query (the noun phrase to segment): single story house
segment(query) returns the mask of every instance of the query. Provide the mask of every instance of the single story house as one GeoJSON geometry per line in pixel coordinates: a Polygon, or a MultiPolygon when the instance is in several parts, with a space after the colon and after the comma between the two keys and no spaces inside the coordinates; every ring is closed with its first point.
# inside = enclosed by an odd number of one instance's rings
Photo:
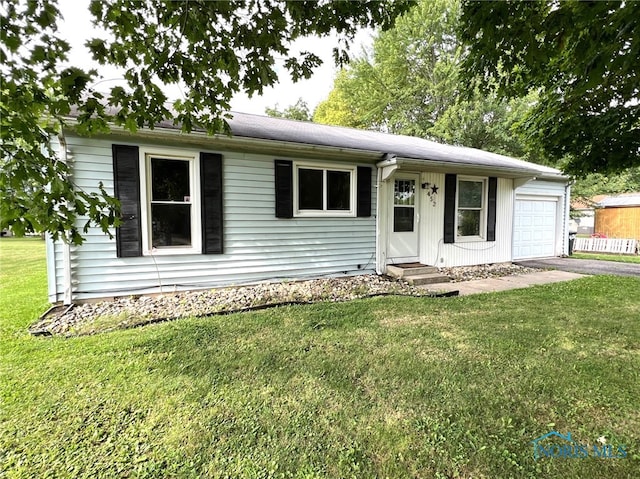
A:
{"type": "Polygon", "coordinates": [[[640,193],[629,193],[613,196],[603,197],[596,205],[595,214],[595,232],[606,236],[610,238],[618,238],[635,239],[640,240],[640,193]]]}
{"type": "Polygon", "coordinates": [[[446,145],[418,138],[238,113],[229,122],[232,134],[209,136],[199,130],[186,135],[169,121],[133,134],[114,127],[110,134],[88,138],[77,135],[71,125],[54,140],[59,157],[70,165],[73,183],[87,191],[95,191],[99,182],[122,202],[122,225],[115,230],[113,240],[96,228],[89,231],[82,246],[47,241],[49,300],[68,303],[96,298],[198,289],[263,281],[368,273],[384,274],[388,265],[412,262],[444,267],[509,262],[518,259],[566,255],[569,211],[569,182],[558,170],[475,149],[446,145]]]}

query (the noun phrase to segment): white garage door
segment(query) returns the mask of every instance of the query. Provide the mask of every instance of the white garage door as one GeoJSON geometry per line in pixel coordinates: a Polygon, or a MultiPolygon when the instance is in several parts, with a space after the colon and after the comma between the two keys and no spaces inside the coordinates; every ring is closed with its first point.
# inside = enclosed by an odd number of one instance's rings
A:
{"type": "Polygon", "coordinates": [[[546,199],[516,199],[514,225],[513,254],[514,259],[534,258],[555,256],[557,200],[545,198],[546,199]]]}

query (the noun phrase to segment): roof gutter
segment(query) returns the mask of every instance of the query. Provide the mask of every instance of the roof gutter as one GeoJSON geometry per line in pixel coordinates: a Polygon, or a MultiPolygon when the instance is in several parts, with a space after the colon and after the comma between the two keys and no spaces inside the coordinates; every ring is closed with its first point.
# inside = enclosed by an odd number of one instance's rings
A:
{"type": "MultiPolygon", "coordinates": [[[[96,135],[96,137],[104,137],[112,135],[127,136],[138,139],[145,138],[150,140],[179,141],[183,143],[190,143],[217,149],[231,149],[238,151],[261,153],[271,153],[282,156],[285,152],[295,156],[313,156],[317,158],[319,152],[324,158],[343,159],[347,155],[352,159],[371,162],[380,159],[383,153],[376,151],[327,146],[268,139],[254,138],[233,135],[217,134],[211,135],[201,131],[193,131],[188,134],[176,129],[167,128],[141,129],[134,134],[120,126],[110,125],[111,131],[108,135],[96,135]]],[[[78,119],[71,117],[66,117],[67,127],[73,131],[78,119]]]]}
{"type": "MultiPolygon", "coordinates": [[[[318,153],[322,154],[325,159],[344,159],[347,154],[351,160],[370,161],[384,159],[377,163],[378,168],[394,165],[398,167],[407,167],[420,171],[432,171],[451,172],[457,169],[465,173],[488,174],[497,170],[504,172],[504,176],[512,178],[529,177],[554,180],[569,180],[566,176],[529,168],[515,168],[448,161],[402,157],[397,157],[391,152],[320,145],[308,143],[298,143],[289,141],[220,134],[210,135],[203,131],[193,131],[187,134],[178,129],[159,127],[152,129],[141,129],[134,134],[120,126],[110,125],[111,134],[154,140],[177,141],[205,146],[211,148],[213,143],[215,149],[232,149],[245,152],[281,155],[288,153],[293,156],[310,157],[317,157],[318,153]]],[[[72,131],[77,123],[77,117],[66,117],[67,125],[72,131]]]]}
{"type": "Polygon", "coordinates": [[[554,175],[546,174],[537,170],[526,168],[514,168],[499,166],[493,166],[461,163],[455,162],[447,162],[439,160],[423,160],[408,158],[391,157],[376,164],[378,168],[394,166],[401,168],[411,169],[419,171],[454,172],[457,170],[464,173],[488,174],[493,173],[497,170],[503,172],[504,177],[513,178],[517,178],[528,177],[532,178],[566,179],[561,175],[554,175]]]}

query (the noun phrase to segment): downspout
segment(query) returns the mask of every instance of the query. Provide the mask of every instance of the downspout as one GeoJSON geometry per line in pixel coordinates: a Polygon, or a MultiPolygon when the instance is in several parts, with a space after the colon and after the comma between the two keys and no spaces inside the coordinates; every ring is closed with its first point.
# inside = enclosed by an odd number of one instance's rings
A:
{"type": "Polygon", "coordinates": [[[56,275],[56,255],[54,242],[50,234],[47,233],[45,239],[46,255],[47,277],[49,303],[56,303],[58,300],[58,295],[56,275]]]}
{"type": "Polygon", "coordinates": [[[565,186],[564,207],[563,230],[562,256],[568,256],[569,251],[568,247],[569,237],[569,229],[570,209],[570,205],[571,183],[569,180],[565,186]]]}
{"type": "Polygon", "coordinates": [[[382,205],[381,207],[382,186],[381,182],[382,176],[382,168],[378,167],[377,170],[376,193],[377,197],[376,202],[376,273],[380,275],[385,274],[384,268],[381,266],[384,262],[382,248],[381,225],[382,205]]]}
{"type": "MultiPolygon", "coordinates": [[[[71,258],[71,253],[70,240],[69,236],[65,233],[62,246],[63,250],[63,305],[72,305],[72,281],[71,258]]],[[[64,164],[68,164],[67,149],[66,139],[62,131],[58,135],[58,139],[60,147],[59,154],[59,158],[64,164]]]]}

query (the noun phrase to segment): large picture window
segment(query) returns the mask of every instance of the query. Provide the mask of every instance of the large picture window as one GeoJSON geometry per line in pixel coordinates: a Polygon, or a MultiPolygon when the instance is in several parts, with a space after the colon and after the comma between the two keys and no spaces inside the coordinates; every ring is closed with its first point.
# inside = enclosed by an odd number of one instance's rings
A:
{"type": "Polygon", "coordinates": [[[354,186],[355,174],[353,168],[341,168],[321,167],[313,165],[296,164],[294,183],[296,204],[295,211],[297,216],[355,216],[355,190],[354,186]]]}
{"type": "Polygon", "coordinates": [[[485,212],[485,181],[480,179],[463,179],[458,180],[457,195],[457,237],[481,237],[484,230],[485,212]]]}

